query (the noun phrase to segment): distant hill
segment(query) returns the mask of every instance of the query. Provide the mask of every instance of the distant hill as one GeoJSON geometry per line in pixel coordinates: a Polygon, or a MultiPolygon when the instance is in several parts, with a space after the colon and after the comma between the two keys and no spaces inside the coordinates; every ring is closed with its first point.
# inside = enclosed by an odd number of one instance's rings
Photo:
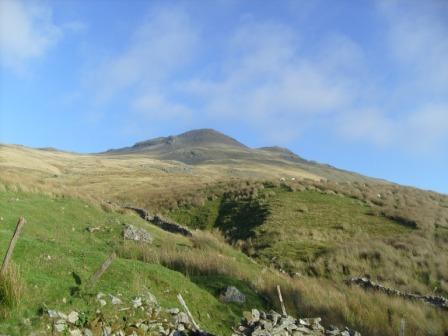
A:
{"type": "MultiPolygon", "coordinates": [[[[238,167],[244,169],[250,166],[258,166],[262,171],[257,177],[261,177],[265,172],[269,176],[269,166],[289,170],[298,170],[313,178],[321,178],[339,181],[353,181],[370,180],[369,178],[350,172],[338,169],[331,166],[304,159],[289,149],[277,146],[264,147],[255,149],[249,147],[231,137],[212,129],[196,129],[174,136],[161,137],[139,142],[129,147],[108,150],[100,155],[141,155],[159,160],[168,160],[181,162],[190,165],[219,165],[225,167],[238,167]]],[[[299,173],[299,177],[304,175],[299,173]]]]}

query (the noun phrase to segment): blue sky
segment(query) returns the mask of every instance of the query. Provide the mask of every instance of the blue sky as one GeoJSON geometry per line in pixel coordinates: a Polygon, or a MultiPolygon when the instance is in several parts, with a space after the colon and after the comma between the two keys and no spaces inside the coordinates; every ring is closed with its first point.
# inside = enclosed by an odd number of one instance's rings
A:
{"type": "Polygon", "coordinates": [[[237,0],[144,1],[84,0],[34,1],[0,0],[0,142],[39,147],[49,146],[81,152],[94,152],[127,145],[153,137],[180,133],[193,128],[215,128],[253,147],[277,144],[288,147],[303,157],[400,183],[448,193],[448,1],[411,1],[343,1],[286,1],[237,0]]]}

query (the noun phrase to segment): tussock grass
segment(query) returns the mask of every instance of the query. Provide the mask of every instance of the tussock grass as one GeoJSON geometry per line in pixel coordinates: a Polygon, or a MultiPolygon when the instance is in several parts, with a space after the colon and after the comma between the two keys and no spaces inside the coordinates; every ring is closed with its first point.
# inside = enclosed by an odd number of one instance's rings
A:
{"type": "Polygon", "coordinates": [[[7,316],[9,310],[16,307],[20,304],[24,291],[25,287],[18,267],[11,263],[3,274],[0,274],[0,316],[7,316]]]}
{"type": "Polygon", "coordinates": [[[274,269],[265,267],[252,261],[226,244],[220,236],[215,233],[196,232],[190,245],[164,245],[156,247],[149,247],[132,243],[125,243],[120,250],[120,255],[125,258],[135,258],[150,263],[156,263],[185,274],[195,281],[195,277],[208,277],[212,279],[218,276],[225,276],[240,280],[268,302],[276,309],[280,311],[276,289],[277,284],[281,286],[288,312],[292,315],[303,317],[312,317],[321,316],[326,324],[334,324],[341,327],[348,325],[360,331],[365,335],[397,335],[399,329],[401,318],[405,318],[409,329],[416,335],[442,335],[448,328],[446,313],[422,303],[411,302],[377,293],[365,291],[357,287],[351,287],[326,279],[309,277],[293,278],[280,273],[274,269]]]}

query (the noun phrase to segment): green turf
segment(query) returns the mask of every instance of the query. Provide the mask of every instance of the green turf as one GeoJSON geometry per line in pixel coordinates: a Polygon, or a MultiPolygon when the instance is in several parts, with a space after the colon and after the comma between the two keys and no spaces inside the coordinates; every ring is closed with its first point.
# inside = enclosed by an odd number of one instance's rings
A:
{"type": "MultiPolygon", "coordinates": [[[[167,244],[191,245],[190,241],[184,237],[164,232],[133,215],[106,212],[99,208],[74,198],[57,198],[35,194],[0,192],[0,251],[5,251],[19,216],[24,215],[27,220],[13,255],[13,261],[19,268],[27,290],[19,306],[9,311],[7,316],[0,320],[0,332],[16,335],[21,335],[40,324],[41,320],[38,316],[38,312],[45,307],[69,311],[73,309],[79,311],[92,311],[92,306],[88,295],[100,292],[115,294],[122,294],[123,298],[131,298],[148,290],[157,297],[162,306],[169,307],[179,306],[175,296],[181,292],[192,312],[202,326],[211,332],[219,334],[229,334],[231,326],[236,322],[242,308],[220,302],[203,277],[192,281],[180,273],[159,265],[118,258],[93,288],[87,287],[81,296],[77,294],[80,278],[84,287],[87,280],[115,247],[122,242],[121,233],[124,223],[146,228],[155,238],[154,245],[167,244]],[[98,226],[103,229],[92,234],[85,229],[90,226],[98,226]],[[22,322],[24,318],[30,318],[32,323],[31,327],[25,326],[22,322]]],[[[225,285],[229,282],[213,279],[213,285],[217,288],[225,285]]],[[[250,304],[254,301],[252,292],[250,304]]],[[[250,294],[249,288],[244,289],[250,294]]]]}
{"type": "Polygon", "coordinates": [[[233,244],[239,240],[246,241],[246,252],[267,264],[273,263],[288,271],[298,271],[300,267],[295,267],[301,263],[311,263],[322,255],[329,254],[336,248],[366,239],[381,239],[409,233],[412,229],[395,221],[379,216],[370,215],[370,207],[361,201],[335,194],[328,194],[316,191],[293,191],[280,187],[265,188],[257,198],[238,200],[230,198],[223,198],[219,201],[210,201],[202,207],[194,208],[181,208],[171,212],[171,216],[182,223],[188,225],[200,222],[204,223],[202,228],[219,228],[233,244]]]}

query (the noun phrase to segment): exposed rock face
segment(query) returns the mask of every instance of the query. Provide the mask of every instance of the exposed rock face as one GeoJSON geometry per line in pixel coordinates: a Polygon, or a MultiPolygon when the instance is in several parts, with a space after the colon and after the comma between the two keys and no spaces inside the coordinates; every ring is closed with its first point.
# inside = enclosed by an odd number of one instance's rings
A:
{"type": "Polygon", "coordinates": [[[177,223],[168,220],[156,215],[152,216],[147,210],[142,208],[131,206],[123,206],[123,208],[132,210],[136,212],[141,218],[155,225],[168,232],[181,234],[188,237],[192,237],[192,232],[185,227],[177,223]]]}
{"type": "Polygon", "coordinates": [[[132,210],[136,212],[140,217],[148,221],[150,221],[154,218],[150,214],[146,209],[132,206],[123,206],[123,208],[132,210]]]}
{"type": "Polygon", "coordinates": [[[132,225],[126,225],[126,226],[123,231],[123,237],[128,240],[131,240],[146,243],[152,243],[153,239],[153,238],[146,230],[139,228],[135,227],[132,225]]]}
{"type": "Polygon", "coordinates": [[[440,296],[421,295],[410,293],[406,293],[395,289],[389,288],[374,282],[367,278],[351,278],[346,281],[350,283],[356,284],[366,289],[370,289],[382,292],[390,296],[396,296],[411,300],[419,300],[436,306],[442,309],[448,310],[448,299],[444,297],[440,296]]]}
{"type": "Polygon", "coordinates": [[[320,324],[321,318],[310,318],[296,319],[290,316],[281,315],[274,311],[267,313],[260,311],[256,309],[252,309],[251,313],[247,317],[243,318],[240,325],[235,328],[232,336],[285,336],[289,335],[296,336],[303,336],[307,335],[312,336],[325,336],[329,335],[340,336],[362,336],[359,332],[346,328],[340,331],[337,327],[332,326],[327,330],[320,324]]]}
{"type": "Polygon", "coordinates": [[[192,235],[191,231],[186,228],[185,227],[173,222],[171,222],[158,216],[154,216],[154,217],[150,222],[168,232],[181,234],[185,236],[192,236],[192,235]]]}
{"type": "Polygon", "coordinates": [[[221,293],[220,298],[221,301],[228,302],[245,303],[246,299],[245,295],[235,287],[233,286],[229,286],[221,293]]]}

